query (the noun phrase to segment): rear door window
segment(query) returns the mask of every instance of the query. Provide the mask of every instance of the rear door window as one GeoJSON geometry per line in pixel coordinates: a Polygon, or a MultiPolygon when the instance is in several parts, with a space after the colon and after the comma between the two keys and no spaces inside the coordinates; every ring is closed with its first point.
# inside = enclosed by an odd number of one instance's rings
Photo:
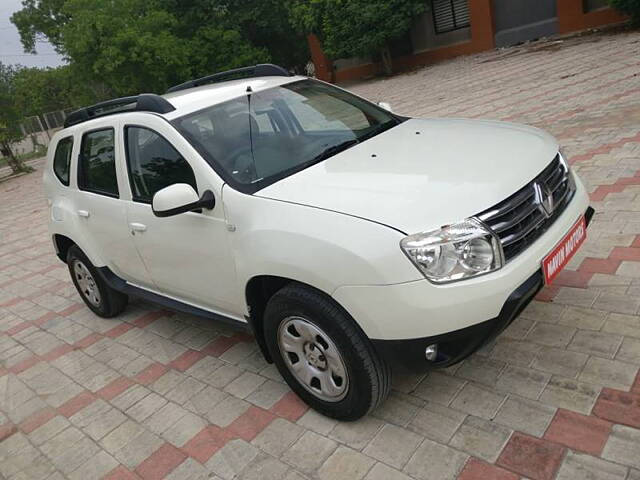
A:
{"type": "Polygon", "coordinates": [[[113,128],[107,129],[97,130],[84,134],[82,138],[81,149],[79,160],[78,179],[79,188],[86,191],[118,198],[119,194],[117,180],[115,160],[114,141],[115,132],[113,128]]]}

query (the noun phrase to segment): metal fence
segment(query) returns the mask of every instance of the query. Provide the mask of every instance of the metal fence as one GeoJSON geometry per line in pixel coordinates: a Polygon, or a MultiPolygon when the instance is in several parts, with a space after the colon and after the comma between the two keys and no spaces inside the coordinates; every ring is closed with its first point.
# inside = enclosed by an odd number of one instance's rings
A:
{"type": "Polygon", "coordinates": [[[20,125],[23,137],[20,141],[15,142],[12,147],[17,155],[29,154],[40,150],[47,147],[53,133],[57,130],[63,127],[66,117],[73,109],[66,109],[57,111],[49,112],[34,116],[24,118],[20,125]]]}
{"type": "Polygon", "coordinates": [[[24,136],[40,132],[44,132],[55,129],[62,128],[67,115],[73,109],[62,110],[44,113],[40,115],[28,117],[23,120],[22,125],[22,129],[24,136]]]}
{"type": "Polygon", "coordinates": [[[66,116],[65,111],[57,111],[53,112],[43,113],[44,120],[48,128],[48,129],[59,128],[63,126],[66,116]]]}
{"type": "Polygon", "coordinates": [[[25,136],[39,132],[42,132],[46,130],[39,116],[33,116],[25,118],[21,126],[22,127],[22,131],[25,136]]]}

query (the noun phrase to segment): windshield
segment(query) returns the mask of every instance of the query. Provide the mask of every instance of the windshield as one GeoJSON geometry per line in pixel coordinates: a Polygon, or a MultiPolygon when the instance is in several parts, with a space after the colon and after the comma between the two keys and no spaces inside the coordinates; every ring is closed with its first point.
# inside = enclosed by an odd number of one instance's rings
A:
{"type": "Polygon", "coordinates": [[[400,120],[392,114],[364,100],[339,89],[311,80],[303,80],[243,96],[174,120],[173,124],[228,183],[241,191],[254,192],[285,177],[326,159],[354,145],[380,133],[398,124],[400,120]]]}

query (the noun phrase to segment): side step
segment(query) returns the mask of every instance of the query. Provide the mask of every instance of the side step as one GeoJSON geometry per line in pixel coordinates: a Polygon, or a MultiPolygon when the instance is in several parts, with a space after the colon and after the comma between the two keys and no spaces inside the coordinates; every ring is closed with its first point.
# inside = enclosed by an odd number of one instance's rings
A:
{"type": "Polygon", "coordinates": [[[108,267],[96,267],[98,273],[107,284],[112,288],[125,294],[148,301],[169,309],[178,311],[222,323],[222,324],[236,330],[254,333],[249,322],[244,322],[216,313],[176,300],[149,291],[132,285],[112,272],[108,267]]]}

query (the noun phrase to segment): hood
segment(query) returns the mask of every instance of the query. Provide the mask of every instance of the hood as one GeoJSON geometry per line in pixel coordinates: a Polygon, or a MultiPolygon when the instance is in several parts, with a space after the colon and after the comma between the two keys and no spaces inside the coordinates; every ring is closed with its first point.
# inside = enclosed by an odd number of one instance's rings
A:
{"type": "Polygon", "coordinates": [[[411,119],[383,133],[313,166],[275,183],[256,193],[257,196],[317,207],[363,218],[387,225],[408,234],[420,232],[456,222],[476,214],[494,205],[517,191],[529,182],[549,164],[558,152],[558,145],[554,138],[542,131],[531,127],[500,122],[450,119],[411,119]]]}

